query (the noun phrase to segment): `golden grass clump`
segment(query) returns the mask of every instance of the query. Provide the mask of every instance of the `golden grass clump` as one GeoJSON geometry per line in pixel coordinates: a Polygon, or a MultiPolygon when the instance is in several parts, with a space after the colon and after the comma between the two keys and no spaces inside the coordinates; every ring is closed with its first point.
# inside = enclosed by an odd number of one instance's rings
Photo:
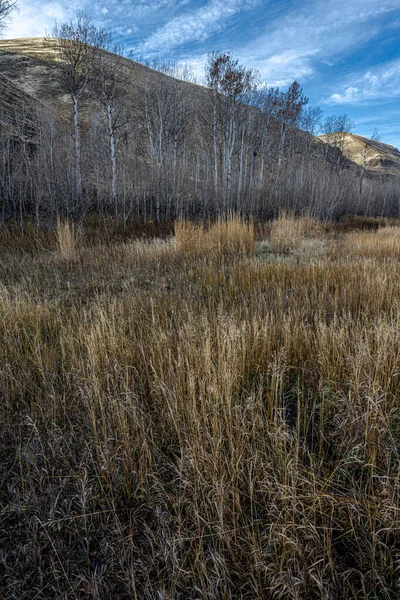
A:
{"type": "Polygon", "coordinates": [[[386,241],[398,236],[397,230],[374,233],[374,251],[365,258],[357,252],[340,254],[356,240],[351,232],[328,238],[338,253],[326,253],[317,261],[252,252],[252,228],[220,223],[207,229],[178,223],[176,239],[85,245],[84,261],[65,261],[46,249],[27,254],[0,252],[0,598],[189,599],[238,598],[294,600],[397,598],[400,537],[400,349],[400,263],[386,241]],[[226,252],[236,260],[209,260],[226,252]]]}
{"type": "Polygon", "coordinates": [[[292,213],[288,213],[284,211],[279,214],[278,218],[273,221],[270,228],[270,242],[271,246],[274,251],[283,253],[292,252],[298,249],[302,241],[306,237],[315,237],[323,235],[323,226],[309,216],[297,217],[292,213]]]}
{"type": "Polygon", "coordinates": [[[174,228],[176,243],[176,248],[178,252],[189,255],[201,253],[204,249],[205,245],[204,241],[205,235],[205,230],[203,224],[195,224],[189,221],[183,219],[175,221],[174,228]]]}
{"type": "Polygon", "coordinates": [[[176,247],[178,252],[188,255],[202,255],[208,258],[216,257],[217,258],[224,255],[235,256],[242,256],[254,252],[255,239],[254,226],[252,222],[247,223],[244,219],[236,216],[230,216],[225,220],[219,220],[207,228],[202,224],[197,225],[187,221],[180,220],[175,223],[175,227],[176,247]]]}
{"type": "Polygon", "coordinates": [[[226,221],[222,220],[214,223],[206,233],[206,245],[209,251],[217,254],[236,255],[243,255],[250,254],[254,252],[255,241],[254,226],[252,222],[246,222],[242,219],[238,217],[229,217],[226,221]]]}
{"type": "Polygon", "coordinates": [[[66,260],[74,260],[78,257],[77,250],[77,242],[74,224],[67,220],[63,221],[59,219],[57,221],[57,227],[56,234],[58,245],[59,252],[62,258],[66,260]]]}
{"type": "Polygon", "coordinates": [[[345,256],[350,255],[362,258],[385,260],[398,260],[400,257],[400,227],[392,226],[378,228],[379,230],[371,232],[365,231],[361,231],[349,233],[345,238],[340,250],[345,256]]]}

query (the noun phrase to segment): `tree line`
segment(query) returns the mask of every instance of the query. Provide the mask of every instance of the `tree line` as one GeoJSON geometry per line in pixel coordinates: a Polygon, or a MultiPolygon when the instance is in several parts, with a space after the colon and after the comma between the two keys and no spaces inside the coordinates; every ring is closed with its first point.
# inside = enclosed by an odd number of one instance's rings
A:
{"type": "MultiPolygon", "coordinates": [[[[399,197],[397,182],[393,177],[367,177],[364,168],[356,169],[344,156],[339,142],[353,126],[345,114],[324,119],[321,109],[310,105],[299,83],[295,81],[285,90],[262,85],[258,73],[243,66],[227,52],[212,52],[208,56],[203,87],[190,83],[194,73],[189,69],[163,62],[151,65],[155,71],[124,58],[107,30],[95,27],[86,15],[80,12],[74,20],[56,26],[47,42],[52,65],[63,100],[15,106],[14,115],[2,115],[0,141],[2,156],[0,172],[1,224],[4,230],[10,220],[24,224],[25,217],[33,217],[37,228],[59,216],[78,220],[90,213],[124,220],[169,220],[178,217],[211,218],[233,212],[258,218],[270,218],[283,209],[298,212],[306,211],[318,218],[336,218],[349,213],[399,215],[399,197]],[[322,131],[337,149],[314,138],[322,131]]],[[[0,6],[8,6],[8,15],[13,3],[0,0],[0,6]]]]}

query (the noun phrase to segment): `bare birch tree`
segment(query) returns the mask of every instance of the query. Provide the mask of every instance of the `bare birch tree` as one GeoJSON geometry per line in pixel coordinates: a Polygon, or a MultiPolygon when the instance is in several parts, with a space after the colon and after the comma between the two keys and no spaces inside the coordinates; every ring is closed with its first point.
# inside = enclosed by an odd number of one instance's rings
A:
{"type": "Polygon", "coordinates": [[[82,186],[80,111],[83,96],[88,89],[90,68],[94,50],[94,44],[96,40],[96,28],[92,25],[89,17],[82,12],[78,12],[75,20],[54,26],[53,37],[57,39],[58,62],[61,86],[64,92],[71,98],[73,109],[73,118],[75,149],[75,211],[77,216],[81,216],[82,210],[83,193],[82,186]]]}
{"type": "Polygon", "coordinates": [[[298,125],[303,109],[308,104],[308,98],[304,95],[300,84],[295,80],[285,93],[281,93],[276,104],[276,118],[280,123],[280,131],[278,153],[278,157],[275,180],[274,187],[275,200],[278,196],[280,175],[284,152],[286,135],[289,130],[294,128],[298,125]]]}
{"type": "MultiPolygon", "coordinates": [[[[336,164],[336,172],[339,173],[341,168],[343,165],[343,160],[346,137],[348,133],[350,133],[354,126],[354,124],[348,117],[346,113],[341,115],[331,115],[326,118],[323,129],[325,135],[325,139],[328,144],[337,148],[338,150],[336,164]]],[[[325,149],[328,153],[329,148],[325,149]]]]}
{"type": "Polygon", "coordinates": [[[215,194],[217,203],[219,194],[222,194],[222,211],[225,215],[230,208],[229,204],[231,194],[232,172],[232,160],[234,151],[238,141],[240,120],[240,116],[243,112],[246,95],[255,89],[258,75],[254,70],[247,69],[234,60],[229,53],[214,52],[208,55],[208,61],[206,67],[206,73],[207,85],[210,91],[213,110],[213,137],[215,194]]]}
{"type": "Polygon", "coordinates": [[[128,85],[128,76],[127,71],[123,64],[122,49],[113,43],[111,34],[101,28],[96,35],[95,45],[97,49],[93,59],[93,68],[92,87],[100,103],[106,127],[110,151],[111,175],[111,201],[114,208],[114,215],[117,220],[119,213],[118,190],[117,151],[117,138],[126,121],[124,113],[124,100],[128,85]]]}
{"type": "MultiPolygon", "coordinates": [[[[367,140],[364,145],[362,159],[360,178],[359,187],[359,199],[361,203],[363,191],[363,184],[365,175],[367,159],[372,155],[373,155],[375,151],[374,147],[369,145],[367,140]]],[[[379,142],[381,138],[377,128],[375,128],[372,135],[370,139],[373,142],[379,142]]],[[[364,215],[366,217],[368,212],[369,206],[368,202],[365,208],[364,215]]]]}

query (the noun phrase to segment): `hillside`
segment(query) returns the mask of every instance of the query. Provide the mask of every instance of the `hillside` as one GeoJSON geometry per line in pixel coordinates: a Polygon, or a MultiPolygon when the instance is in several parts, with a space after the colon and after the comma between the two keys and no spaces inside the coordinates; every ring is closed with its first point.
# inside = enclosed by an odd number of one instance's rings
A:
{"type": "MultiPolygon", "coordinates": [[[[12,120],[15,116],[15,112],[25,105],[32,108],[34,101],[66,104],[69,100],[63,94],[58,81],[57,71],[55,68],[56,44],[54,39],[42,38],[21,38],[23,39],[0,40],[0,72],[2,76],[0,84],[0,115],[3,115],[1,122],[12,120]],[[5,120],[4,115],[9,115],[5,120]]],[[[365,168],[372,173],[400,173],[400,152],[394,147],[353,134],[342,134],[345,135],[343,153],[346,160],[345,164],[347,168],[363,164],[365,148],[367,144],[365,168]]],[[[149,80],[152,86],[166,83],[173,86],[178,82],[173,78],[129,59],[120,59],[132,84],[129,93],[138,97],[142,96],[146,84],[149,80]]],[[[313,158],[319,162],[323,160],[336,164],[336,150],[326,151],[326,143],[333,147],[337,146],[334,134],[330,136],[322,135],[313,139],[313,158]]],[[[208,102],[208,92],[204,87],[189,82],[179,81],[180,88],[193,99],[195,104],[208,102]]],[[[310,145],[308,133],[301,132],[305,148],[310,145]]],[[[116,57],[112,53],[106,52],[112,62],[116,57]]]]}
{"type": "MultiPolygon", "coordinates": [[[[68,104],[69,100],[63,93],[59,85],[57,71],[55,67],[56,49],[55,39],[41,38],[21,38],[23,39],[0,40],[0,72],[12,85],[14,92],[29,101],[33,98],[42,102],[57,103],[58,106],[68,104]]],[[[132,103],[143,97],[145,87],[150,81],[150,86],[154,88],[160,85],[174,87],[178,84],[183,93],[192,99],[193,105],[209,106],[208,90],[199,85],[184,81],[178,81],[171,77],[147,67],[130,59],[117,57],[122,63],[132,84],[127,92],[132,98],[132,103]]],[[[336,161],[336,151],[332,149],[326,152],[325,144],[321,144],[319,138],[314,138],[311,142],[313,150],[313,157],[318,163],[328,161],[334,165],[336,161]]],[[[298,129],[302,146],[310,148],[310,135],[298,129]]],[[[0,112],[9,111],[10,107],[9,103],[2,94],[0,98],[0,112]]],[[[106,53],[111,61],[115,60],[116,56],[106,51],[101,51],[106,53]]],[[[346,167],[352,167],[350,161],[346,161],[346,167]]]]}
{"type": "Polygon", "coordinates": [[[337,133],[339,134],[323,135],[317,137],[326,143],[328,140],[331,145],[335,145],[335,138],[340,139],[343,144],[343,154],[353,162],[359,165],[363,165],[365,159],[365,169],[375,173],[382,173],[400,174],[400,153],[398,149],[390,145],[376,141],[351,133],[337,133]]]}
{"type": "MultiPolygon", "coordinates": [[[[55,60],[57,56],[56,40],[44,38],[24,38],[22,39],[0,40],[0,73],[10,78],[18,87],[40,100],[60,100],[62,93],[58,82],[57,71],[55,67],[55,60]]],[[[158,72],[130,59],[118,57],[129,75],[137,91],[143,89],[147,79],[151,78],[152,83],[164,81],[175,82],[173,78],[158,72]]],[[[196,95],[205,96],[206,90],[200,86],[186,82],[181,82],[186,91],[195,91],[196,95]]],[[[101,51],[108,56],[111,61],[117,59],[116,55],[106,51],[101,51]]]]}
{"type": "Polygon", "coordinates": [[[24,135],[32,136],[34,129],[34,118],[33,114],[34,108],[37,103],[36,99],[19,87],[13,80],[6,76],[0,77],[0,124],[5,130],[17,133],[18,129],[20,136],[22,132],[20,127],[16,129],[17,124],[21,125],[21,119],[16,116],[24,115],[24,122],[23,127],[24,131],[24,135]]]}
{"type": "Polygon", "coordinates": [[[103,50],[102,58],[115,65],[121,85],[114,117],[121,120],[113,124],[114,138],[110,140],[109,117],[92,70],[87,88],[80,98],[79,127],[81,144],[77,145],[73,124],[72,100],[61,87],[56,40],[40,38],[0,40],[0,115],[2,152],[6,157],[0,175],[6,193],[1,220],[15,219],[17,205],[26,216],[34,213],[37,224],[43,219],[54,219],[57,211],[74,216],[81,212],[113,214],[115,218],[162,221],[174,219],[182,214],[195,218],[213,217],[226,212],[240,212],[261,218],[271,218],[282,210],[298,212],[308,211],[318,218],[334,218],[349,213],[382,213],[381,202],[389,214],[397,209],[397,182],[390,176],[399,172],[395,167],[395,151],[382,144],[368,146],[364,193],[360,198],[360,158],[346,151],[341,158],[338,148],[293,126],[284,129],[281,122],[256,107],[237,102],[233,105],[220,95],[214,105],[208,88],[172,77],[131,60],[103,50]],[[10,139],[30,141],[36,149],[27,156],[18,143],[9,144],[10,139]],[[389,173],[388,181],[368,176],[378,172],[389,173]]]}

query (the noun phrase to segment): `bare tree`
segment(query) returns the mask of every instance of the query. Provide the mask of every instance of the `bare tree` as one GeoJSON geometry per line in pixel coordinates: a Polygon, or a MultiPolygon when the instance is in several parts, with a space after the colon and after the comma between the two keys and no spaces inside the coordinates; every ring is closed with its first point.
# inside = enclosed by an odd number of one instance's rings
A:
{"type": "Polygon", "coordinates": [[[75,20],[54,26],[53,37],[57,39],[58,61],[61,87],[72,100],[75,147],[75,208],[77,216],[81,215],[83,194],[82,189],[81,154],[80,107],[83,96],[88,89],[90,68],[96,40],[97,30],[91,23],[90,19],[84,12],[78,12],[75,20]]]}
{"type": "Polygon", "coordinates": [[[111,34],[103,29],[99,29],[96,34],[95,45],[98,50],[94,55],[92,64],[93,68],[92,86],[96,96],[99,100],[106,127],[110,151],[111,175],[111,199],[114,209],[115,218],[118,218],[119,208],[117,182],[117,136],[121,131],[126,121],[124,113],[124,102],[129,80],[127,71],[123,64],[122,49],[113,43],[111,34]]]}
{"type": "Polygon", "coordinates": [[[140,57],[135,57],[131,51],[129,58],[159,72],[179,80],[200,85],[204,83],[202,78],[195,70],[189,62],[177,62],[173,60],[163,60],[159,58],[147,59],[140,57]]]}
{"type": "Polygon", "coordinates": [[[322,125],[322,117],[323,113],[322,109],[318,106],[306,106],[302,112],[301,117],[300,124],[301,128],[309,133],[313,136],[316,136],[320,133],[322,125]]]}
{"type": "Polygon", "coordinates": [[[231,192],[232,172],[232,163],[233,153],[238,140],[240,119],[245,109],[246,95],[255,89],[259,73],[244,67],[228,53],[212,52],[208,57],[206,68],[207,85],[210,91],[213,109],[213,136],[215,197],[218,202],[218,194],[222,193],[223,204],[222,208],[224,215],[230,208],[228,204],[231,192]],[[222,170],[218,165],[222,161],[222,170]]]}
{"type": "MultiPolygon", "coordinates": [[[[338,174],[343,164],[342,160],[344,153],[345,143],[348,133],[350,133],[354,126],[354,123],[348,118],[347,114],[327,116],[323,128],[325,135],[325,139],[328,144],[337,148],[339,151],[337,155],[336,170],[338,174]]],[[[325,149],[328,153],[329,148],[325,149]]]]}
{"type": "Polygon", "coordinates": [[[305,106],[302,112],[300,120],[300,127],[309,134],[306,138],[305,143],[307,158],[309,160],[311,156],[311,152],[315,141],[314,138],[316,136],[320,133],[322,126],[322,119],[323,113],[322,109],[318,106],[305,106]]]}
{"type": "MultiPolygon", "coordinates": [[[[368,142],[365,142],[363,151],[360,177],[359,190],[359,198],[361,202],[363,187],[363,183],[365,174],[366,166],[367,159],[374,153],[374,147],[369,145],[368,142]]],[[[381,138],[377,128],[375,128],[372,135],[370,139],[373,142],[379,142],[381,138]]],[[[367,203],[365,211],[365,217],[369,207],[367,203]]]]}
{"type": "Polygon", "coordinates": [[[15,0],[0,0],[0,33],[3,31],[6,26],[6,22],[5,21],[17,7],[17,1],[15,0]]]}
{"type": "Polygon", "coordinates": [[[288,88],[287,92],[281,94],[280,99],[277,105],[277,118],[281,125],[281,129],[280,142],[278,156],[278,172],[282,162],[285,139],[288,129],[293,128],[299,125],[303,108],[308,104],[308,98],[304,95],[300,84],[295,80],[288,88]]]}
{"type": "Polygon", "coordinates": [[[308,102],[308,98],[304,95],[301,85],[295,80],[289,87],[287,91],[278,95],[274,105],[275,117],[280,123],[280,131],[277,166],[274,187],[274,191],[275,199],[277,199],[279,188],[279,182],[287,132],[299,125],[302,112],[308,102]]]}

